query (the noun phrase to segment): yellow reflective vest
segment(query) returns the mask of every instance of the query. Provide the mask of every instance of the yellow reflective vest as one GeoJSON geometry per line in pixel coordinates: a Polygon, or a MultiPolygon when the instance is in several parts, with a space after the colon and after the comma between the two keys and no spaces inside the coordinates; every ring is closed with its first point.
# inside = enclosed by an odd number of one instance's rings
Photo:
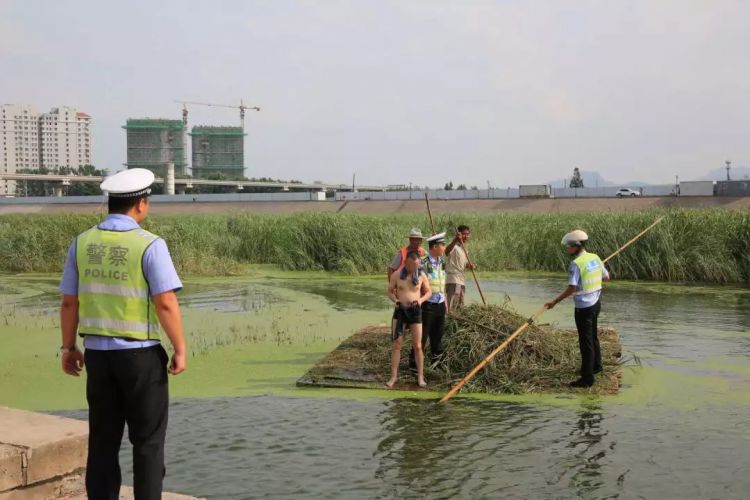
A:
{"type": "Polygon", "coordinates": [[[591,293],[602,289],[603,273],[603,269],[604,265],[598,255],[582,251],[578,257],[573,261],[579,269],[581,278],[581,288],[574,294],[579,295],[591,293]]]}
{"type": "Polygon", "coordinates": [[[432,264],[428,253],[422,260],[422,267],[428,278],[431,291],[433,295],[437,295],[439,293],[445,293],[445,288],[446,276],[444,263],[442,258],[439,259],[439,264],[436,269],[432,264]]]}
{"type": "Polygon", "coordinates": [[[154,305],[150,298],[149,285],[145,277],[143,266],[143,259],[146,249],[159,237],[140,228],[127,231],[109,231],[94,227],[78,236],[76,243],[76,261],[78,273],[79,329],[81,335],[97,335],[138,340],[159,340],[159,324],[154,305]]]}

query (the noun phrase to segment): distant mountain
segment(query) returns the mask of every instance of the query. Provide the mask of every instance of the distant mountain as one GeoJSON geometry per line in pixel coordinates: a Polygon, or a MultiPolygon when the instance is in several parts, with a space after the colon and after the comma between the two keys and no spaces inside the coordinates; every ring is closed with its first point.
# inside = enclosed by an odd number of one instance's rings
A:
{"type": "MultiPolygon", "coordinates": [[[[609,181],[596,171],[589,171],[581,170],[581,174],[585,188],[602,187],[610,187],[614,186],[623,187],[638,187],[650,185],[649,183],[643,182],[635,182],[617,183],[609,181]]],[[[558,179],[547,183],[553,187],[568,187],[572,176],[572,169],[570,176],[564,179],[558,179]]]]}
{"type": "MultiPolygon", "coordinates": [[[[730,178],[733,180],[750,179],[750,167],[739,166],[735,167],[733,166],[730,170],[730,178]]],[[[707,175],[695,180],[708,180],[719,181],[726,180],[726,169],[722,167],[710,171],[707,175]]]]}

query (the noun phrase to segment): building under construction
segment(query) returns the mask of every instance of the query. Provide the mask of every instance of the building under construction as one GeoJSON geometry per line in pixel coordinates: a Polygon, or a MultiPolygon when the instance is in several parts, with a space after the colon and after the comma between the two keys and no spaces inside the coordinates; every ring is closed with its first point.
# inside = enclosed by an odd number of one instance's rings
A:
{"type": "Polygon", "coordinates": [[[244,175],[244,133],[242,127],[214,126],[194,126],[191,131],[192,143],[192,173],[194,178],[208,178],[215,174],[220,174],[224,177],[231,179],[242,179],[244,175]]]}
{"type": "Polygon", "coordinates": [[[129,168],[147,168],[159,176],[164,175],[164,166],[169,163],[174,163],[175,169],[175,175],[182,176],[186,175],[185,126],[181,120],[159,119],[128,119],[125,128],[127,136],[127,161],[125,165],[129,168]]]}

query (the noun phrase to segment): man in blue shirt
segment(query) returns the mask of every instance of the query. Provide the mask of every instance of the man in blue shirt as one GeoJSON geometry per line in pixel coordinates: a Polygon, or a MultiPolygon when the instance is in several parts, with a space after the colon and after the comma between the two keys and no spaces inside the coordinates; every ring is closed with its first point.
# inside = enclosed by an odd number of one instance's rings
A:
{"type": "Polygon", "coordinates": [[[70,246],[60,287],[63,297],[61,309],[62,350],[62,369],[69,375],[78,376],[85,365],[87,373],[87,398],[89,405],[89,447],[86,478],[87,495],[91,499],[118,499],[121,482],[119,451],[126,422],[133,449],[134,492],[137,499],[160,499],[164,474],[164,445],[168,414],[168,393],[167,372],[177,375],[186,368],[186,349],[179,305],[175,294],[182,286],[164,240],[141,229],[139,225],[148,215],[150,187],[154,180],[153,173],[143,169],[130,169],[107,178],[100,187],[108,194],[109,215],[102,223],[78,236],[70,246]],[[170,362],[159,340],[159,323],[173,345],[174,354],[170,362]],[[83,337],[84,354],[77,347],[76,334],[83,337]]]}
{"type": "Polygon", "coordinates": [[[545,304],[546,309],[552,309],[555,305],[571,295],[574,296],[575,311],[574,316],[579,336],[579,346],[581,354],[581,364],[580,379],[570,383],[571,387],[584,388],[591,387],[594,382],[594,375],[602,372],[602,363],[600,347],[598,336],[598,318],[601,308],[600,300],[603,280],[609,280],[610,276],[600,258],[595,254],[587,252],[585,248],[588,241],[588,235],[579,229],[565,235],[562,242],[573,259],[568,269],[568,286],[557,298],[545,304]]]}
{"type": "MultiPolygon", "coordinates": [[[[422,304],[422,349],[426,354],[426,346],[429,339],[430,349],[429,364],[434,367],[439,363],[443,351],[442,340],[445,328],[445,320],[447,312],[446,289],[446,278],[444,258],[445,248],[445,233],[439,233],[427,239],[429,252],[422,260],[422,267],[429,280],[432,296],[422,304]]],[[[417,366],[414,348],[410,352],[409,366],[412,371],[416,371],[417,366]]]]}

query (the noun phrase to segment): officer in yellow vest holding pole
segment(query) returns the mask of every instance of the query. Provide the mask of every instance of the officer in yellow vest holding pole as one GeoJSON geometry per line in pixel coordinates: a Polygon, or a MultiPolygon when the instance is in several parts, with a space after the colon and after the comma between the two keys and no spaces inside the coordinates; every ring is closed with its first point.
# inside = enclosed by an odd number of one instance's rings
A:
{"type": "Polygon", "coordinates": [[[168,389],[167,372],[177,375],[186,369],[186,352],[181,315],[176,294],[182,287],[165,242],[138,225],[148,216],[150,187],[154,181],[153,173],[144,169],[130,169],[106,178],[100,188],[108,194],[109,214],[105,220],[76,237],[69,249],[60,289],[63,295],[61,310],[62,350],[62,369],[69,375],[78,376],[85,365],[87,376],[86,394],[89,407],[89,444],[86,477],[88,499],[118,499],[121,482],[119,452],[125,424],[133,447],[134,493],[137,499],[160,499],[164,474],[164,446],[168,415],[168,389]],[[175,349],[171,362],[160,342],[162,329],[175,349]],[[85,354],[77,347],[77,335],[82,337],[85,354]]]}
{"type": "Polygon", "coordinates": [[[588,236],[583,230],[574,230],[564,236],[562,243],[573,260],[568,269],[568,287],[555,299],[545,304],[546,308],[551,309],[557,304],[573,294],[575,309],[574,316],[579,336],[579,345],[582,359],[581,364],[580,379],[570,383],[570,387],[591,387],[594,382],[594,375],[602,372],[602,362],[598,334],[598,318],[601,308],[600,300],[603,280],[609,280],[609,274],[598,255],[588,252],[584,249],[588,241],[588,236]]]}

